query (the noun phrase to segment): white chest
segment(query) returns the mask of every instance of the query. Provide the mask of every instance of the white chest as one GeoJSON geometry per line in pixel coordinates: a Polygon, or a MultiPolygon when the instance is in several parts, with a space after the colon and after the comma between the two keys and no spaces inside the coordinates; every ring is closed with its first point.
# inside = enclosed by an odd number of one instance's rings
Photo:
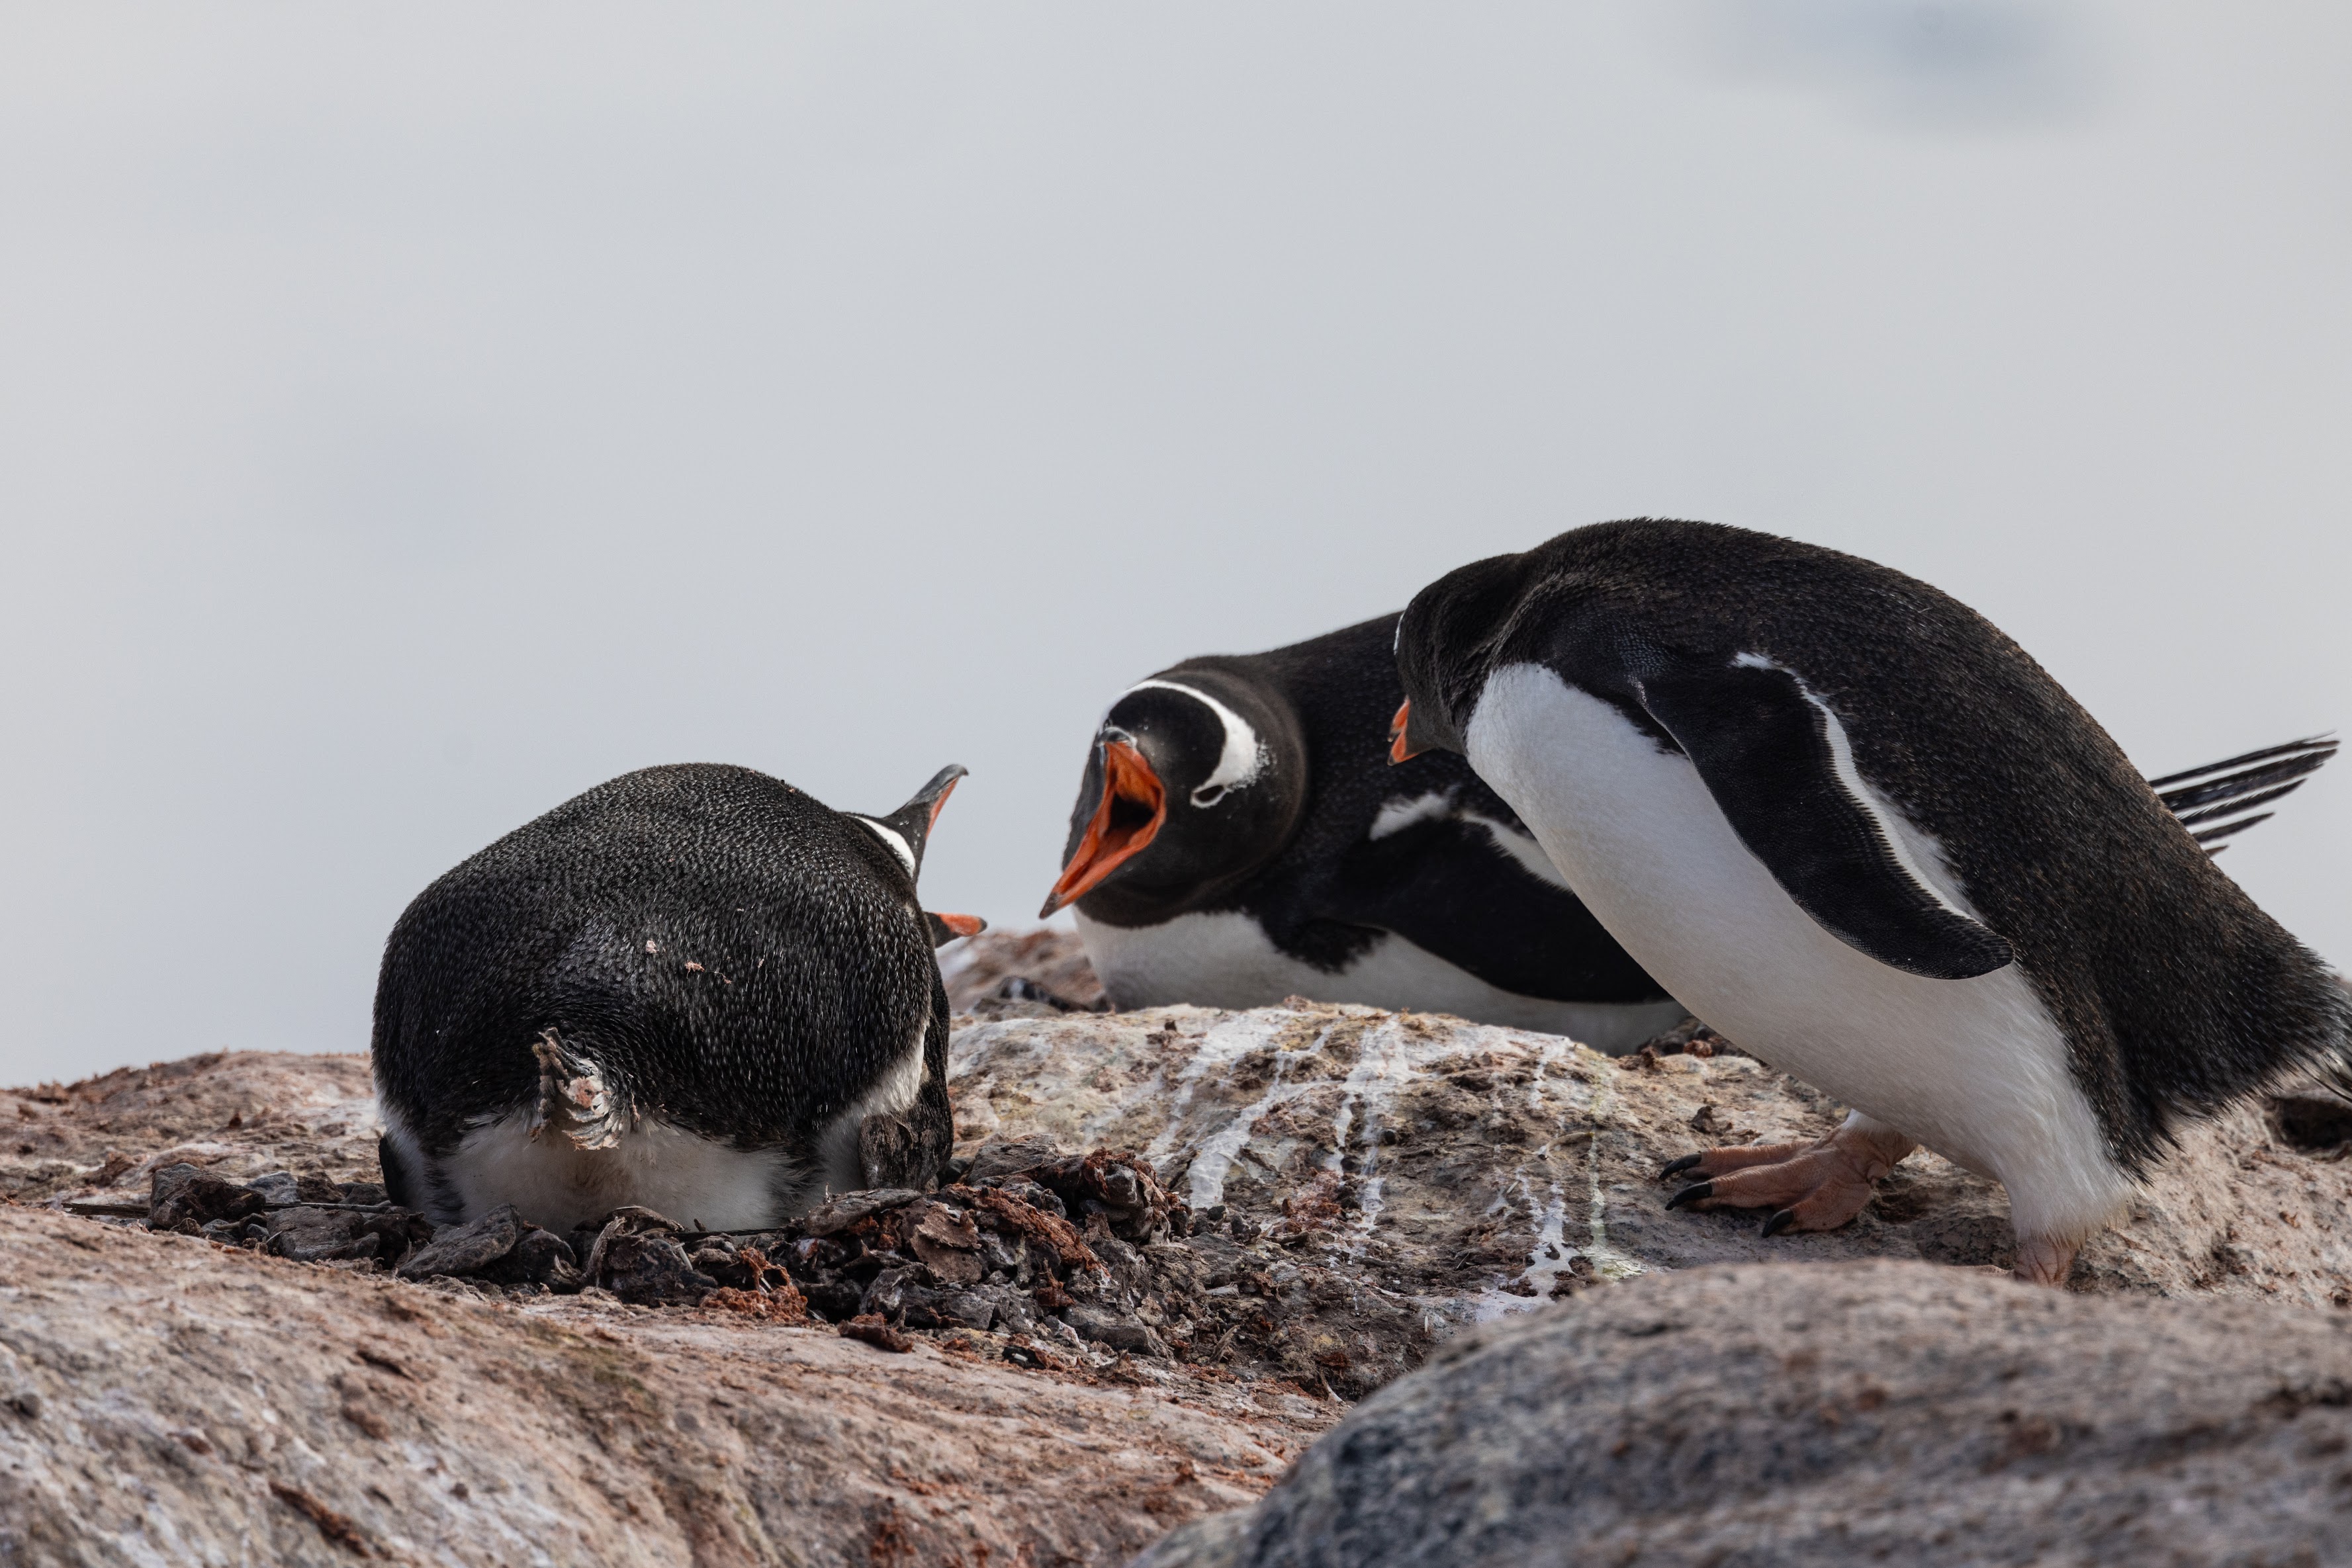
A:
{"type": "MultiPolygon", "coordinates": [[[[1577,893],[1637,961],[1701,1019],[1780,1068],[2008,1186],[2021,1222],[2037,1207],[2063,1225],[2088,1212],[2102,1218],[2124,1191],[2092,1111],[2067,1068],[2064,1040],[2018,965],[1967,980],[1925,978],[1892,968],[1846,945],[1807,916],[1738,837],[1686,757],[1662,749],[1610,704],[1567,685],[1549,668],[1524,664],[1494,674],[1465,731],[1470,764],[1517,811],[1577,893]]],[[[1969,906],[1933,841],[1875,798],[1865,801],[1940,896],[1963,912],[1969,906]]]]}
{"type": "Polygon", "coordinates": [[[1371,948],[1338,974],[1318,968],[1279,951],[1248,915],[1231,911],[1184,915],[1159,925],[1133,928],[1111,926],[1077,914],[1077,925],[1097,974],[1116,1004],[1129,1008],[1180,1003],[1237,1009],[1276,1005],[1291,996],[1404,1010],[1441,1012],[1476,1021],[1564,1036],[1612,1054],[1631,1051],[1683,1019],[1686,1009],[1677,1001],[1623,1003],[1553,1001],[1503,990],[1394,934],[1383,934],[1371,948]]]}

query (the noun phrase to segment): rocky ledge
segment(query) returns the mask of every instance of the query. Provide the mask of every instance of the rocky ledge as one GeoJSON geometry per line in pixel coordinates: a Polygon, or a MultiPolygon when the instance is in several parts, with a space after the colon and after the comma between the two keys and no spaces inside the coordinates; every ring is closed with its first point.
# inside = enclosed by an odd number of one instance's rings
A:
{"type": "MultiPolygon", "coordinates": [[[[562,1238],[503,1214],[440,1231],[382,1201],[364,1060],[234,1053],[0,1095],[16,1153],[0,1163],[0,1560],[242,1562],[264,1541],[273,1561],[646,1562],[1120,1562],[1172,1526],[1249,1502],[1351,1406],[1439,1354],[1718,1277],[1697,1265],[1899,1260],[1956,1289],[1979,1276],[1925,1265],[2005,1265],[2011,1240],[2000,1190],[1926,1154],[1911,1157],[1857,1222],[1832,1235],[1760,1239],[1752,1217],[1665,1212],[1658,1166],[1706,1141],[1817,1135],[1840,1109],[1704,1032],[1679,1031],[1625,1059],[1523,1031],[1339,1006],[1097,1013],[1066,974],[1001,955],[961,988],[952,1052],[958,1179],[937,1192],[848,1194],[776,1232],[719,1237],[640,1209],[562,1238]]],[[[2080,1296],[2224,1298],[2352,1333],[2352,1123],[2332,1101],[2288,1098],[2198,1130],[2120,1227],[2085,1249],[2070,1286],[2080,1296]]]]}

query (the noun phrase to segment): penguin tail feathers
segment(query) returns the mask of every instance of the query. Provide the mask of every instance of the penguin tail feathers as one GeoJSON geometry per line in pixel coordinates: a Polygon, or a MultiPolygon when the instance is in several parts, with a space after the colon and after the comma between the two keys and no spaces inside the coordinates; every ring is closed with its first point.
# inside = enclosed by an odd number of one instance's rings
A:
{"type": "Polygon", "coordinates": [[[2332,735],[2321,735],[2257,750],[2199,768],[2148,780],[2163,802],[2211,855],[2227,847],[2219,841],[2268,819],[2273,812],[2257,810],[2289,795],[2336,754],[2340,742],[2332,735]]]}
{"type": "Polygon", "coordinates": [[[528,1136],[534,1142],[546,1138],[560,1139],[579,1149],[592,1151],[612,1148],[635,1122],[635,1108],[625,1085],[592,1057],[562,1040],[556,1029],[550,1027],[532,1043],[540,1071],[539,1093],[528,1136]]]}

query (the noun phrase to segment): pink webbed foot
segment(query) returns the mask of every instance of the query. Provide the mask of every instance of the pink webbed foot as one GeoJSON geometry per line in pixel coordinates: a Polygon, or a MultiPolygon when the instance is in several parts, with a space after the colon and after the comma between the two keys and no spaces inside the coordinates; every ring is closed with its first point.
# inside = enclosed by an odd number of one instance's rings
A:
{"type": "Polygon", "coordinates": [[[2046,1236],[2020,1237],[2011,1275],[2020,1281],[2062,1289],[2069,1276],[2080,1243],[2046,1236]]]}
{"type": "Polygon", "coordinates": [[[1898,1132],[1853,1114],[1836,1132],[1812,1144],[1787,1144],[1713,1149],[1670,1163],[1661,1174],[1668,1177],[1688,1172],[1704,1178],[1677,1191],[1668,1201],[1667,1208],[1770,1207],[1761,1231],[1767,1237],[1787,1230],[1811,1231],[1833,1229],[1847,1223],[1871,1201],[1875,1183],[1916,1146],[1914,1141],[1898,1132]]]}

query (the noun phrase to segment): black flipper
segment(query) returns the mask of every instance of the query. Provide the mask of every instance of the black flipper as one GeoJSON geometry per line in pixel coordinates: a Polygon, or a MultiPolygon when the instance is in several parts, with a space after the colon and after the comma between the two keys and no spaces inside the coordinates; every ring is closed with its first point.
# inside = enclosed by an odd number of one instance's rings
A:
{"type": "Polygon", "coordinates": [[[1808,698],[1793,674],[1767,665],[1669,668],[1636,685],[1643,706],[1685,751],[1736,832],[1801,908],[1837,938],[1884,964],[1924,977],[1965,978],[1993,972],[2014,959],[2003,937],[1944,904],[1904,866],[1873,810],[1839,779],[1825,713],[1808,698]]]}

